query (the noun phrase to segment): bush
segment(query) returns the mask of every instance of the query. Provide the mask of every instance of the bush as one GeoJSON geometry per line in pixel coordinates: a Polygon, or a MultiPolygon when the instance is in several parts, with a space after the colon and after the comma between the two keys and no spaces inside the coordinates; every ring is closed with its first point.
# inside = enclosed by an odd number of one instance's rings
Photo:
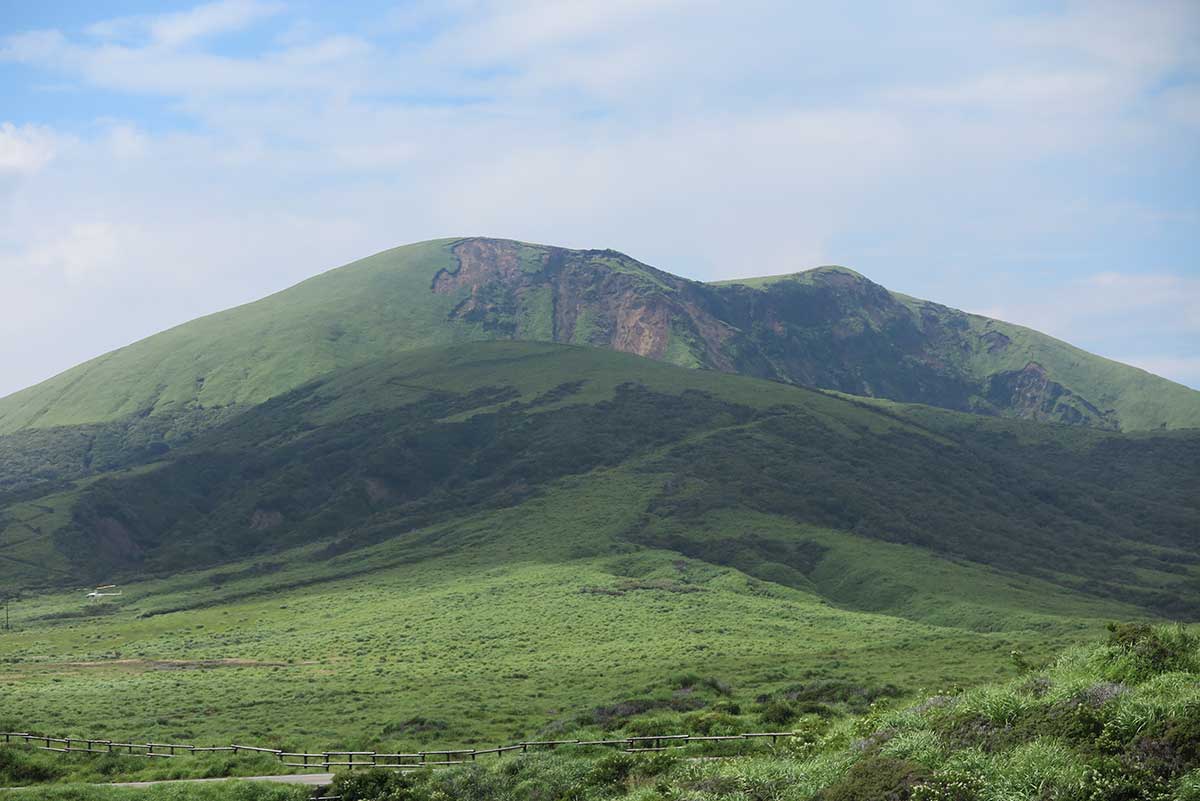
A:
{"type": "Polygon", "coordinates": [[[587,784],[598,787],[616,787],[624,784],[632,773],[636,765],[636,757],[630,754],[622,752],[615,752],[606,755],[596,760],[588,775],[587,784]]]}
{"type": "Polygon", "coordinates": [[[1164,673],[1176,671],[1200,671],[1200,638],[1190,633],[1182,626],[1155,626],[1143,623],[1109,623],[1108,632],[1107,677],[1114,681],[1138,683],[1164,673]]]}
{"type": "Polygon", "coordinates": [[[781,700],[776,700],[768,703],[763,709],[759,716],[759,720],[764,724],[775,726],[782,726],[788,724],[797,717],[798,713],[791,703],[781,700]]]}
{"type": "Polygon", "coordinates": [[[745,728],[741,720],[733,715],[717,712],[706,712],[688,714],[685,719],[689,733],[707,736],[722,736],[735,735],[743,732],[745,728]]]}
{"type": "Polygon", "coordinates": [[[11,786],[49,782],[61,778],[65,773],[59,765],[47,761],[36,754],[14,748],[0,748],[0,785],[11,786]]]}
{"type": "Polygon", "coordinates": [[[931,777],[929,771],[917,764],[904,760],[883,756],[868,757],[855,764],[840,780],[818,793],[815,801],[905,801],[911,798],[915,786],[931,777]]]}
{"type": "Polygon", "coordinates": [[[412,774],[380,769],[370,769],[362,772],[343,772],[336,775],[334,780],[331,794],[340,795],[343,801],[417,801],[423,796],[417,792],[418,778],[412,774]]]}

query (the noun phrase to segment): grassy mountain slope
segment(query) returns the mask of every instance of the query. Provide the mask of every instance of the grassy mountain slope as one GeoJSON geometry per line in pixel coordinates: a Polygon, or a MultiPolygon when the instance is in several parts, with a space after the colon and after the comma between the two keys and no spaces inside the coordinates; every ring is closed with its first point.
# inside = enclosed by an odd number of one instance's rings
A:
{"type": "MultiPolygon", "coordinates": [[[[746,726],[788,726],[814,709],[831,722],[867,698],[911,698],[924,689],[1013,674],[1013,649],[1035,660],[1096,631],[1107,619],[1198,615],[1197,500],[1192,489],[1200,439],[1193,431],[1128,434],[1000,419],[834,394],[713,371],[689,370],[609,350],[542,343],[480,342],[409,351],[334,371],[248,409],[134,465],[0,499],[0,583],[26,591],[13,607],[15,630],[0,637],[0,708],[12,728],[169,742],[241,740],[290,748],[396,749],[482,744],[575,731],[721,723],[732,704],[746,710],[746,726]],[[104,580],[121,581],[123,596],[89,605],[76,587],[104,580]],[[768,709],[798,687],[815,698],[789,712],[768,709]]],[[[221,756],[176,770],[226,771],[230,758],[221,756]]],[[[118,763],[105,768],[121,775],[161,769],[118,763]]]]}
{"type": "Polygon", "coordinates": [[[262,300],[188,323],[88,362],[43,383],[0,400],[0,435],[25,432],[18,440],[0,439],[0,455],[55,451],[64,435],[54,427],[88,425],[94,428],[74,436],[83,454],[97,440],[102,462],[113,443],[135,447],[182,440],[244,409],[336,368],[416,348],[481,339],[539,340],[600,346],[670,362],[948,408],[1117,429],[1200,426],[1200,394],[1133,368],[1096,357],[1030,330],[897,295],[844,268],[822,268],[798,275],[706,285],[661,272],[613,251],[576,251],[500,240],[452,238],[393,249],[324,274],[262,300]]]}
{"type": "MultiPolygon", "coordinates": [[[[1200,608],[1195,586],[1199,511],[1193,488],[1200,436],[1183,432],[1130,435],[999,420],[831,395],[772,382],[683,369],[611,351],[546,344],[495,342],[417,351],[335,372],[259,405],[149,463],[66,485],[41,497],[12,496],[0,522],[0,570],[9,583],[63,582],[43,565],[66,571],[76,581],[171,572],[321,543],[325,559],[437,526],[555,496],[563,482],[615,469],[637,488],[618,512],[630,519],[616,537],[598,537],[595,549],[665,549],[860,608],[921,616],[951,609],[914,582],[880,577],[848,584],[837,577],[886,557],[883,543],[914,547],[978,573],[981,568],[1036,582],[1074,603],[1081,595],[1159,614],[1192,615],[1200,608]],[[852,540],[865,548],[861,560],[834,558],[852,540]],[[815,529],[845,532],[836,543],[810,532],[815,529]]],[[[988,627],[985,604],[957,622],[988,627]]],[[[442,551],[463,547],[452,538],[442,551]]]]}

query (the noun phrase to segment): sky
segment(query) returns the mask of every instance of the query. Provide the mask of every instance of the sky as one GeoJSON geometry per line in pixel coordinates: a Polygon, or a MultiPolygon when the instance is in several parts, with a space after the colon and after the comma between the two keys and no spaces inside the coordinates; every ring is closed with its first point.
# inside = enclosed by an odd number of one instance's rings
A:
{"type": "Polygon", "coordinates": [[[396,245],[443,236],[491,235],[572,247],[614,248],[667,271],[701,280],[793,272],[824,264],[846,264],[891,289],[1032,327],[1200,389],[1200,2],[769,2],[765,0],[452,0],[339,4],[302,0],[222,0],[213,3],[0,1],[0,396],[172,325],[269,294],[327,269],[396,245]]]}

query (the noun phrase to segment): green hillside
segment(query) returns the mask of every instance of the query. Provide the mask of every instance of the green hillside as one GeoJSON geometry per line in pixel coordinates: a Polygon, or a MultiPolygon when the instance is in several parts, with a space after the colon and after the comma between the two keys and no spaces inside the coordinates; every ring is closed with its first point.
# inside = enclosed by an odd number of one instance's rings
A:
{"type": "MultiPolygon", "coordinates": [[[[278,396],[133,470],[69,485],[38,499],[13,495],[0,545],[13,580],[46,580],[41,565],[60,565],[78,580],[175,571],[326,540],[329,555],[553,494],[558,481],[607,469],[625,470],[649,497],[621,512],[637,516],[620,538],[625,547],[660,547],[810,591],[819,587],[824,544],[797,535],[794,525],[844,531],[870,540],[911,546],[1165,614],[1192,614],[1198,609],[1192,574],[1199,518],[1192,468],[1200,461],[1200,435],[1169,432],[1136,436],[1020,424],[943,412],[943,421],[921,407],[884,406],[765,381],[677,368],[604,350],[529,343],[482,343],[421,351],[347,368],[278,396]]],[[[845,599],[886,610],[904,604],[876,587],[885,600],[845,599]]]]}
{"type": "Polygon", "coordinates": [[[1127,366],[1102,359],[1032,331],[895,294],[844,268],[823,268],[790,276],[706,285],[660,272],[614,251],[577,251],[501,240],[447,239],[399,247],[329,272],[257,302],[202,318],[100,357],[0,401],[0,435],[26,432],[16,440],[0,439],[2,462],[34,450],[57,453],[64,436],[103,458],[111,449],[180,441],[247,408],[337,368],[424,347],[485,339],[554,341],[605,347],[673,363],[960,410],[1127,430],[1200,426],[1200,393],[1127,366]],[[55,427],[93,425],[91,429],[64,434],[55,427]]]}
{"type": "MultiPolygon", "coordinates": [[[[862,698],[912,699],[925,690],[1015,674],[1014,649],[1034,661],[1099,631],[1106,620],[1198,616],[1200,500],[1193,491],[1200,438],[1195,432],[1120,433],[986,417],[832,393],[706,370],[690,370],[610,350],[545,343],[479,342],[410,351],[332,371],[164,448],[130,449],[130,464],[95,475],[25,487],[0,498],[0,584],[21,593],[0,647],[0,727],[158,742],[231,740],[296,749],[401,750],[475,745],[575,731],[683,725],[739,707],[738,725],[792,725],[815,708],[832,723],[866,709],[862,698]],[[117,581],[123,595],[89,604],[78,587],[117,581]],[[812,704],[769,710],[797,686],[812,688],[812,704]]],[[[261,772],[263,764],[214,756],[165,767],[104,761],[106,775],[261,772]]],[[[96,763],[72,761],[58,776],[95,777],[96,763]]]]}

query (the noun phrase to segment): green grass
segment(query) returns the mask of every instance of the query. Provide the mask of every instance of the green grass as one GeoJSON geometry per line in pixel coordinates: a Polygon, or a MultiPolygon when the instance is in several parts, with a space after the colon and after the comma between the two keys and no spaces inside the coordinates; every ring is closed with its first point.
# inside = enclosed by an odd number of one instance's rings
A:
{"type": "MultiPolygon", "coordinates": [[[[469,766],[404,774],[376,770],[339,773],[329,791],[348,801],[436,801],[534,801],[548,799],[655,801],[741,799],[784,801],[1009,801],[1013,799],[1195,801],[1200,785],[1200,634],[1171,626],[1111,625],[1107,639],[1070,649],[1010,679],[966,689],[950,689],[920,700],[883,693],[866,708],[849,711],[811,702],[813,698],[847,697],[844,684],[812,682],[799,683],[740,706],[717,684],[686,677],[675,682],[689,691],[676,700],[714,692],[719,699],[712,710],[639,712],[616,725],[624,734],[671,731],[704,735],[734,730],[752,720],[788,711],[792,718],[779,718],[793,733],[776,744],[692,744],[655,755],[633,754],[602,748],[564,748],[505,758],[482,759],[469,766]]],[[[141,796],[94,788],[45,789],[39,798],[121,798],[300,797],[284,789],[263,787],[261,797],[243,785],[226,787],[230,795],[215,796],[211,787],[178,785],[141,796]]],[[[7,770],[35,771],[53,763],[18,747],[1,751],[7,770]]],[[[569,737],[593,737],[597,729],[585,725],[561,730],[569,737]]]]}
{"type": "Polygon", "coordinates": [[[967,682],[1010,669],[1008,654],[1014,647],[1043,650],[1080,636],[1082,622],[1067,620],[1034,631],[972,632],[840,609],[815,596],[673,554],[653,551],[570,557],[597,548],[594,540],[628,525],[616,501],[640,490],[622,476],[611,476],[566,489],[551,502],[529,502],[517,510],[454,526],[453,537],[478,542],[473,549],[431,560],[409,541],[388,542],[325,564],[282,555],[289,567],[270,574],[212,583],[213,573],[237,573],[236,567],[125,587],[116,613],[81,621],[51,617],[81,605],[77,594],[39,597],[18,606],[17,630],[0,639],[0,707],[20,710],[20,729],[168,741],[243,741],[301,749],[495,744],[533,735],[586,708],[666,690],[677,674],[698,670],[733,684],[735,698],[747,702],[760,693],[808,677],[836,677],[871,685],[894,683],[908,690],[967,682]],[[406,732],[406,720],[436,721],[414,734],[406,732]]]}
{"type": "MultiPolygon", "coordinates": [[[[205,744],[251,744],[295,750],[397,750],[490,746],[525,738],[588,731],[792,727],[815,715],[838,737],[871,698],[898,705],[928,692],[1002,679],[1098,632],[1108,619],[1152,618],[1195,607],[1195,503],[1188,475],[1199,441],[1188,433],[1130,435],[1007,421],[857,399],[711,371],[682,369],[606,350],[502,341],[421,350],[340,370],[253,408],[136,468],[78,480],[40,497],[27,493],[1,507],[0,554],[5,585],[26,587],[13,607],[15,631],[0,633],[0,726],[49,734],[205,744]],[[79,589],[85,580],[119,579],[124,595],[90,607],[79,589]],[[49,589],[45,567],[71,570],[78,581],[49,589]]],[[[164,765],[79,758],[60,780],[263,771],[256,763],[179,759],[164,765]]],[[[826,741],[812,764],[752,763],[815,787],[847,771],[845,744],[826,741]]],[[[992,717],[1027,711],[1005,690],[970,701],[992,717]]],[[[1011,759],[1040,765],[1058,753],[1031,744],[1011,759]]],[[[930,734],[914,735],[903,754],[934,752],[930,734]]]]}
{"type": "Polygon", "coordinates": [[[835,265],[826,265],[799,272],[765,276],[751,277],[709,282],[709,286],[740,286],[758,290],[765,289],[773,285],[782,283],[797,284],[815,284],[824,276],[831,273],[846,275],[860,279],[865,277],[859,273],[846,267],[835,265]]]}
{"type": "Polygon", "coordinates": [[[201,784],[187,783],[146,788],[101,787],[83,784],[41,787],[34,789],[3,791],[3,798],[15,801],[301,801],[312,797],[308,788],[268,784],[260,782],[233,782],[214,784],[201,784]]]}

